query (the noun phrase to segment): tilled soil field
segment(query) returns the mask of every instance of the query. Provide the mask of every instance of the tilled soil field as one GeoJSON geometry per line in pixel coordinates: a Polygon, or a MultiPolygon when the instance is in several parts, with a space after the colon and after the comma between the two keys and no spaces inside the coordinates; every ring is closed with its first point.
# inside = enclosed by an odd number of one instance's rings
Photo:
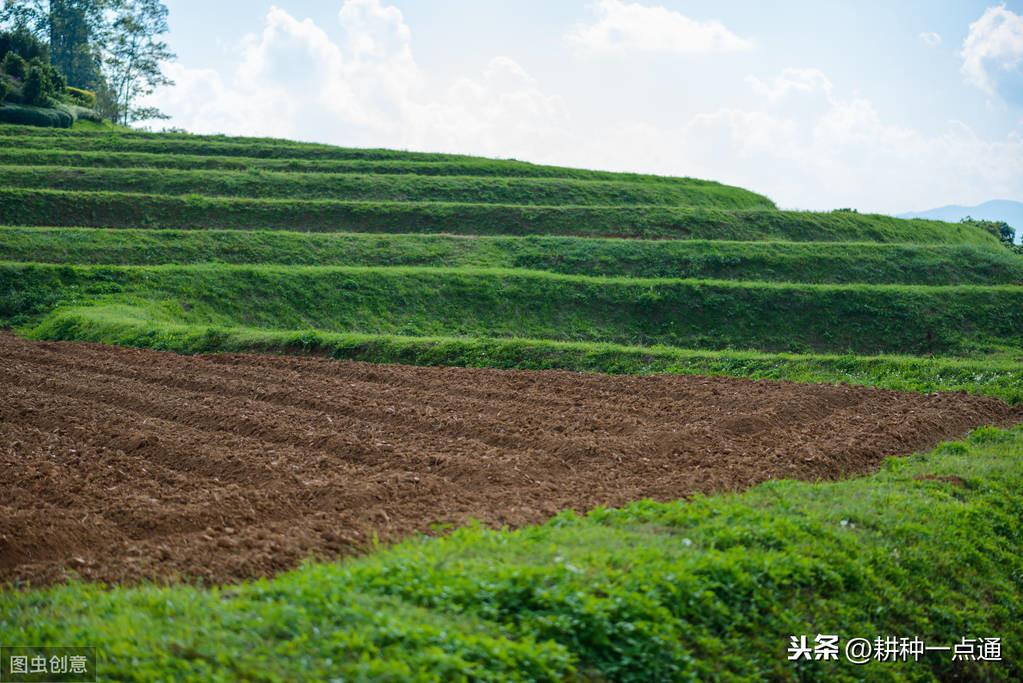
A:
{"type": "Polygon", "coordinates": [[[36,343],[1,334],[0,371],[0,582],[47,584],[73,575],[113,582],[146,578],[227,581],[272,574],[311,556],[328,559],[360,551],[376,535],[385,542],[478,519],[487,524],[515,526],[542,521],[565,507],[583,511],[598,505],[616,506],[639,498],[674,499],[694,493],[742,489],[769,478],[831,479],[873,471],[885,456],[923,450],[985,423],[1005,426],[1023,420],[1023,411],[994,399],[958,394],[917,395],[865,388],[680,376],[627,377],[547,371],[513,371],[373,365],[324,359],[249,355],[188,356],[77,343],[36,343]]]}

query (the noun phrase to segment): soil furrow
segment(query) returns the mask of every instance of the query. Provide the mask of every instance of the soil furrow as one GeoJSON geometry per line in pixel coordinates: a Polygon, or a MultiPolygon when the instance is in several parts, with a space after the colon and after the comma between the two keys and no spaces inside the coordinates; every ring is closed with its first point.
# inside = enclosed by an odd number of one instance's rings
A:
{"type": "Polygon", "coordinates": [[[361,551],[375,535],[387,542],[476,519],[486,524],[515,526],[542,521],[562,509],[620,505],[639,498],[676,499],[698,493],[739,490],[770,478],[833,479],[872,472],[885,456],[921,451],[983,424],[1006,426],[1023,420],[1023,409],[990,398],[954,393],[926,395],[854,387],[679,376],[630,377],[569,373],[371,365],[319,358],[243,355],[195,357],[78,343],[37,343],[0,333],[0,463],[7,487],[0,503],[0,582],[47,584],[73,576],[115,582],[149,579],[227,581],[268,575],[292,567],[306,557],[333,559],[361,551]]]}

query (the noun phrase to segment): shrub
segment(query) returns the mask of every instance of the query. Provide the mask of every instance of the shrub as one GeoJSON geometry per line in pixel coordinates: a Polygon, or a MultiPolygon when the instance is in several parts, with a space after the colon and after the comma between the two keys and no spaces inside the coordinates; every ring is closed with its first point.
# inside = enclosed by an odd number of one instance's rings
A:
{"type": "Polygon", "coordinates": [[[961,223],[976,226],[988,232],[998,238],[1003,245],[1012,250],[1017,251],[1015,243],[1015,230],[1007,223],[1003,221],[974,219],[968,215],[960,221],[961,223]]]}
{"type": "Polygon", "coordinates": [[[60,98],[66,86],[64,76],[51,65],[43,63],[34,59],[29,65],[22,92],[23,100],[25,104],[37,106],[45,106],[60,98]]]}
{"type": "Polygon", "coordinates": [[[73,118],[69,113],[55,109],[32,107],[9,104],[0,108],[0,123],[16,124],[57,128],[70,128],[73,123],[73,118]]]}
{"type": "Polygon", "coordinates": [[[8,93],[9,87],[6,78],[0,76],[0,106],[2,106],[5,99],[8,93]]]}
{"type": "Polygon", "coordinates": [[[66,97],[68,101],[75,105],[89,109],[95,109],[97,101],[96,93],[91,91],[68,86],[65,90],[66,97]]]}
{"type": "Polygon", "coordinates": [[[23,88],[23,99],[26,104],[40,106],[47,103],[47,99],[45,91],[45,81],[42,70],[36,67],[29,69],[23,88]]]}
{"type": "Polygon", "coordinates": [[[9,75],[23,81],[26,77],[28,69],[28,64],[25,59],[15,52],[8,52],[3,60],[2,67],[3,71],[9,75]]]}
{"type": "Polygon", "coordinates": [[[43,62],[49,63],[49,49],[47,44],[37,38],[27,30],[17,29],[13,31],[0,32],[0,61],[9,53],[15,53],[25,60],[38,59],[43,62]]]}

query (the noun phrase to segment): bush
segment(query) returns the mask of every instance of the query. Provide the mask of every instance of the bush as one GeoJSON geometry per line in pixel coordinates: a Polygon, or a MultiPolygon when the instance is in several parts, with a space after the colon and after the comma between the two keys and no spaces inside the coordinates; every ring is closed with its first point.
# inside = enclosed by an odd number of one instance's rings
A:
{"type": "Polygon", "coordinates": [[[45,80],[42,71],[38,68],[32,67],[29,71],[24,83],[23,90],[23,99],[25,103],[30,105],[41,106],[47,103],[48,99],[45,92],[45,80]]]}
{"type": "Polygon", "coordinates": [[[43,63],[34,59],[29,65],[22,92],[24,104],[36,106],[46,106],[59,99],[66,88],[66,82],[64,76],[51,65],[43,63]]]}
{"type": "Polygon", "coordinates": [[[28,64],[25,59],[15,52],[8,52],[3,60],[2,67],[3,71],[9,75],[23,81],[26,77],[28,69],[28,64]]]}
{"type": "Polygon", "coordinates": [[[37,38],[27,30],[19,29],[12,31],[0,32],[0,60],[4,59],[7,54],[14,53],[26,61],[36,59],[46,63],[49,63],[49,50],[48,45],[37,38]]]}
{"type": "Polygon", "coordinates": [[[1003,221],[974,219],[968,215],[959,222],[978,227],[993,235],[998,238],[1003,245],[1012,250],[1017,251],[1015,243],[1015,230],[1007,223],[1003,221]]]}
{"type": "Polygon", "coordinates": [[[2,106],[5,99],[8,93],[9,87],[6,78],[0,76],[0,106],[2,106]]]}
{"type": "Polygon", "coordinates": [[[66,97],[68,101],[75,105],[89,109],[95,109],[97,102],[96,93],[91,91],[68,86],[65,90],[66,97]]]}
{"type": "Polygon", "coordinates": [[[69,113],[55,109],[23,106],[8,104],[0,109],[0,123],[4,123],[56,128],[70,128],[73,123],[73,118],[69,113]]]}

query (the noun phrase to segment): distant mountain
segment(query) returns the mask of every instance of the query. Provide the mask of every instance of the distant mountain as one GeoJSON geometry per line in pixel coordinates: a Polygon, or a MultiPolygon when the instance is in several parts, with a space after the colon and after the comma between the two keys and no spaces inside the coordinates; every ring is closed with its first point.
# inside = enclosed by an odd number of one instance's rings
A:
{"type": "Polygon", "coordinates": [[[958,222],[963,218],[969,216],[976,219],[1004,221],[1017,230],[1017,240],[1023,231],[1023,202],[1008,200],[991,200],[975,206],[969,206],[949,205],[924,211],[903,213],[898,216],[904,218],[926,218],[940,220],[948,222],[958,222]]]}

